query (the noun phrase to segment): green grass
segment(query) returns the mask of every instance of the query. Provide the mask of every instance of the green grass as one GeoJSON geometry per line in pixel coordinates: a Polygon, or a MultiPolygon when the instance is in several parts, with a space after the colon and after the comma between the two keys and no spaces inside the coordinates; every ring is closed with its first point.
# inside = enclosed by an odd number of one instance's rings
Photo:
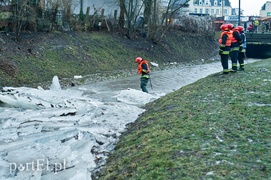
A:
{"type": "Polygon", "coordinates": [[[106,73],[110,74],[127,71],[136,70],[136,66],[134,62],[135,57],[140,56],[151,61],[158,63],[161,67],[168,62],[189,63],[193,63],[197,60],[210,58],[213,51],[216,53],[217,44],[209,37],[202,36],[195,34],[187,34],[180,31],[170,31],[166,37],[158,44],[153,44],[147,39],[141,37],[137,37],[130,40],[114,33],[94,32],[90,33],[78,32],[70,32],[64,33],[56,32],[46,33],[26,34],[23,39],[15,44],[11,39],[5,41],[12,43],[7,45],[7,51],[0,51],[4,54],[0,57],[0,61],[16,65],[16,73],[8,76],[4,67],[0,67],[0,74],[4,74],[0,79],[0,87],[7,86],[32,86],[36,87],[37,84],[51,82],[53,76],[57,75],[60,79],[66,79],[73,78],[74,75],[80,75],[85,76],[99,73],[106,77],[106,73]],[[32,49],[32,54],[27,53],[27,49],[32,49]]]}
{"type": "Polygon", "coordinates": [[[271,175],[271,118],[270,114],[271,110],[271,80],[270,76],[271,68],[271,59],[246,65],[246,71],[225,75],[214,74],[207,77],[146,105],[146,110],[134,124],[130,126],[120,139],[113,154],[109,158],[107,162],[106,169],[100,173],[100,179],[140,179],[144,180],[187,179],[270,179],[271,175]]]}
{"type": "MultiPolygon", "coordinates": [[[[130,69],[134,66],[133,59],[136,54],[130,52],[134,51],[131,48],[125,49],[121,43],[116,43],[110,34],[96,33],[89,34],[85,33],[80,33],[71,35],[63,33],[64,34],[53,33],[48,35],[48,39],[40,42],[32,49],[36,48],[35,55],[13,54],[7,59],[11,59],[17,66],[17,71],[14,77],[5,76],[1,78],[0,86],[21,86],[23,85],[32,86],[36,83],[40,83],[49,81],[56,75],[60,78],[71,78],[75,75],[86,75],[108,71],[114,71],[130,69]]],[[[2,73],[1,68],[0,71],[2,73]]]]}

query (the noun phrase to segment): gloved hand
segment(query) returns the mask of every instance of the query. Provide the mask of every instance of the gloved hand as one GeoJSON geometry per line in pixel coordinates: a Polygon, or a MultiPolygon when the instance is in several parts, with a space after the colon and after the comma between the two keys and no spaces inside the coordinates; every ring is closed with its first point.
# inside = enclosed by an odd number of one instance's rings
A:
{"type": "Polygon", "coordinates": [[[243,46],[240,46],[239,49],[240,53],[243,49],[243,46]]]}
{"type": "Polygon", "coordinates": [[[143,68],[142,73],[149,74],[150,71],[145,69],[144,70],[143,68]]]}
{"type": "Polygon", "coordinates": [[[219,55],[222,55],[223,50],[220,49],[219,51],[219,55]]]}

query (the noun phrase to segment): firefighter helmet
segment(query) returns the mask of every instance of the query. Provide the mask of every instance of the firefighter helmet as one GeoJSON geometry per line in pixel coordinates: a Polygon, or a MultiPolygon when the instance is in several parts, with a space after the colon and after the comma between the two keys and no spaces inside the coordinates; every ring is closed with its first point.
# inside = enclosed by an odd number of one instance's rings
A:
{"type": "Polygon", "coordinates": [[[237,29],[239,33],[243,31],[244,31],[244,30],[243,26],[237,26],[236,29],[237,29]]]}
{"type": "Polygon", "coordinates": [[[229,23],[228,26],[229,30],[232,30],[234,28],[233,24],[229,23]]]}
{"type": "Polygon", "coordinates": [[[229,30],[228,25],[226,24],[222,24],[220,27],[221,30],[224,31],[229,30]]]}
{"type": "Polygon", "coordinates": [[[142,61],[143,59],[140,57],[136,57],[135,59],[135,63],[138,63],[142,61]]]}

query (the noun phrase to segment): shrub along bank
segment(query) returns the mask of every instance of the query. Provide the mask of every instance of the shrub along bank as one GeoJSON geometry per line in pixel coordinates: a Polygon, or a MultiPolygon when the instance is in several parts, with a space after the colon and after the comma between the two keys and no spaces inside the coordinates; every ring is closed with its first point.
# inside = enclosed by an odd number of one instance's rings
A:
{"type": "Polygon", "coordinates": [[[110,155],[104,170],[100,172],[98,179],[140,179],[144,180],[171,179],[269,179],[271,175],[271,119],[270,115],[271,105],[271,80],[270,76],[271,68],[271,59],[267,59],[259,62],[248,64],[245,71],[224,75],[214,74],[182,88],[159,99],[146,105],[146,112],[141,115],[134,124],[133,123],[121,137],[112,155],[110,155]]]}

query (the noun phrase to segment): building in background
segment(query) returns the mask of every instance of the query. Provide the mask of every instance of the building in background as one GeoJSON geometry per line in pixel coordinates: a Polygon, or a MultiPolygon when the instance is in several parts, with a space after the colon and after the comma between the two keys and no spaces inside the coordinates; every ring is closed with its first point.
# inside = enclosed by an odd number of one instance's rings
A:
{"type": "MultiPolygon", "coordinates": [[[[223,23],[232,23],[236,26],[238,22],[239,10],[240,9],[231,7],[231,1],[239,1],[237,0],[191,0],[181,8],[172,18],[179,18],[183,15],[204,16],[211,16],[215,21],[217,27],[221,27],[219,25],[223,23]]],[[[62,26],[64,19],[63,11],[69,7],[71,14],[76,15],[85,15],[87,14],[91,16],[97,15],[106,18],[112,18],[116,19],[119,17],[120,11],[119,1],[113,0],[64,0],[60,1],[58,2],[67,2],[58,7],[56,17],[57,24],[62,26]]],[[[0,24],[2,29],[6,26],[5,21],[7,19],[11,16],[12,11],[8,10],[8,6],[10,6],[13,1],[9,0],[0,0],[0,24]]],[[[186,2],[186,0],[158,0],[159,5],[159,15],[163,16],[163,15],[167,8],[169,2],[174,3],[176,7],[177,7],[186,2]]],[[[39,5],[43,11],[43,16],[47,11],[50,12],[54,9],[53,6],[55,1],[49,0],[35,0],[39,5]]],[[[271,0],[265,2],[260,10],[260,17],[271,17],[271,0]]],[[[242,16],[243,9],[241,12],[241,25],[245,24],[245,22],[253,22],[254,20],[259,18],[259,16],[250,16],[252,17],[242,16]]],[[[142,0],[134,0],[135,5],[133,6],[136,7],[141,8],[142,0]]],[[[143,13],[140,13],[139,16],[143,18],[143,13]]],[[[28,0],[32,2],[34,0],[28,0]]]]}
{"type": "MultiPolygon", "coordinates": [[[[239,15],[239,8],[232,8],[232,14],[230,15],[239,15]]],[[[241,8],[240,13],[241,17],[243,14],[243,10],[241,8]]]]}
{"type": "Polygon", "coordinates": [[[189,3],[189,9],[190,13],[201,15],[210,15],[214,17],[220,17],[227,16],[231,15],[232,11],[232,8],[229,0],[190,0],[189,3]]]}
{"type": "Polygon", "coordinates": [[[260,11],[260,17],[271,17],[271,1],[267,1],[262,7],[260,11]]]}
{"type": "Polygon", "coordinates": [[[73,14],[80,14],[81,11],[84,14],[86,14],[87,10],[87,8],[89,8],[90,14],[97,13],[97,11],[100,15],[102,8],[105,16],[113,16],[115,12],[115,11],[119,11],[119,5],[118,1],[114,0],[72,0],[72,8],[73,14]]]}

